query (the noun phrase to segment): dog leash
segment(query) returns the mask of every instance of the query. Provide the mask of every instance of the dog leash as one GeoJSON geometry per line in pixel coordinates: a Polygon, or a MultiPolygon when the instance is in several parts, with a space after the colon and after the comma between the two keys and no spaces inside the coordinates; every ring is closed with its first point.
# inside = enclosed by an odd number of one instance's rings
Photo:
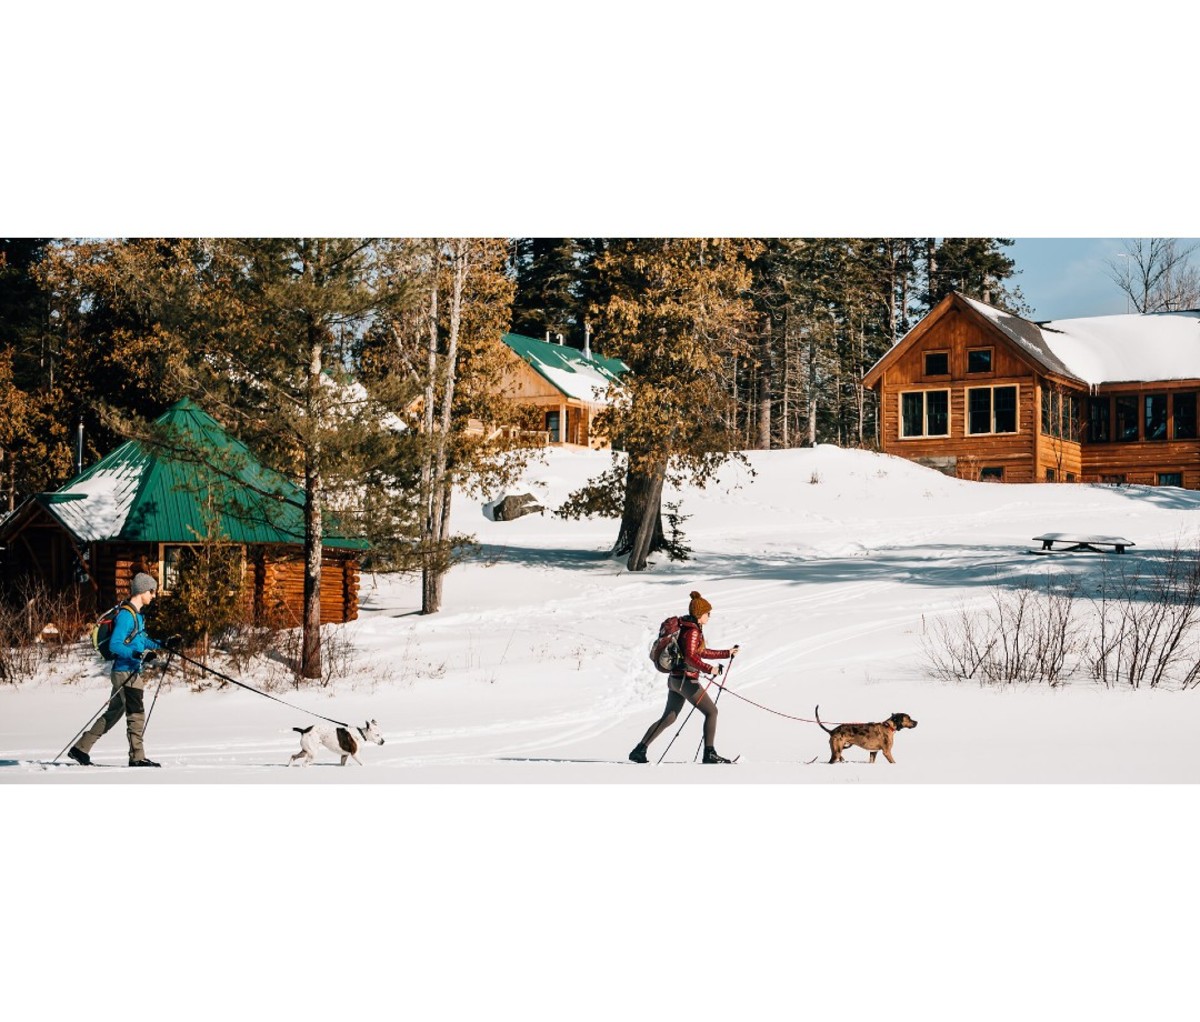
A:
{"type": "Polygon", "coordinates": [[[278,702],[290,708],[310,715],[347,729],[353,725],[318,714],[313,711],[295,705],[224,674],[180,652],[176,654],[183,660],[226,681],[242,688],[278,702]]]}
{"type": "Polygon", "coordinates": [[[731,695],[756,707],[770,713],[792,720],[808,723],[824,723],[834,727],[846,723],[862,723],[860,722],[834,722],[830,721],[820,722],[812,718],[806,718],[785,713],[764,705],[746,697],[718,682],[714,682],[720,690],[728,690],[731,695]]]}

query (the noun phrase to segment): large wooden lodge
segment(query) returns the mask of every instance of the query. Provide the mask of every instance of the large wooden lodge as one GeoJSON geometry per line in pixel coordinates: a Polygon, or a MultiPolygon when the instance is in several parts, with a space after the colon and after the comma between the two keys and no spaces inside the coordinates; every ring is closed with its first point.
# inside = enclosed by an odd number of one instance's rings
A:
{"type": "Polygon", "coordinates": [[[1200,391],[1200,311],[1095,317],[1035,323],[956,293],[944,298],[866,374],[864,383],[879,395],[882,450],[967,479],[1012,482],[1087,482],[1142,484],[1200,489],[1200,438],[1197,433],[1197,402],[1200,391]]]}

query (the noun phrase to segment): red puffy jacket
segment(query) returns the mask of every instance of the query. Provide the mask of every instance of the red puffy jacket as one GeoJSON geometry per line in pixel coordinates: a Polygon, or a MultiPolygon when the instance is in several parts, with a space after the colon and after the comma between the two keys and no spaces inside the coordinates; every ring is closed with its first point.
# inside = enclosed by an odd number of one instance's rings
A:
{"type": "MultiPolygon", "coordinates": [[[[678,645],[683,658],[683,675],[687,680],[696,681],[701,673],[712,676],[715,672],[715,667],[705,661],[703,657],[715,659],[730,659],[730,650],[714,650],[705,648],[701,626],[693,620],[684,619],[681,623],[678,645]]],[[[678,672],[673,672],[673,676],[677,676],[678,672]]]]}

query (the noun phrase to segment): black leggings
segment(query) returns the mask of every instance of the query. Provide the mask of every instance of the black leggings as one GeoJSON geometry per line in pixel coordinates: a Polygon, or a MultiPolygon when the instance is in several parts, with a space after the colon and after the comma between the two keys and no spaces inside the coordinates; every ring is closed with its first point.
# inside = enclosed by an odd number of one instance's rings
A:
{"type": "Polygon", "coordinates": [[[660,733],[674,722],[686,699],[702,712],[705,718],[704,727],[704,745],[711,748],[714,744],[718,710],[714,702],[697,682],[688,680],[682,682],[681,691],[676,690],[675,685],[679,683],[673,678],[668,681],[670,687],[664,712],[660,719],[649,728],[642,740],[642,745],[649,746],[660,733]]]}

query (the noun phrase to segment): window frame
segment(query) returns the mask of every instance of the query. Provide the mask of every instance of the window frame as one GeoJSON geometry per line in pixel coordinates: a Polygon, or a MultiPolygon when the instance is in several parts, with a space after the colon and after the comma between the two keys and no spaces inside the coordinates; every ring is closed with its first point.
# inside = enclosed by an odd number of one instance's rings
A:
{"type": "Polygon", "coordinates": [[[1113,443],[1113,413],[1111,396],[1106,395],[1102,397],[1089,397],[1088,404],[1087,438],[1089,443],[1113,443]],[[1096,427],[1098,419],[1102,421],[1106,435],[1102,437],[1096,436],[1097,431],[1096,427]],[[1097,416],[1097,410],[1103,410],[1103,416],[1097,416]]]}
{"type": "Polygon", "coordinates": [[[946,439],[951,436],[951,392],[949,388],[923,388],[923,389],[900,391],[898,395],[898,440],[946,439]],[[929,433],[929,409],[928,394],[939,393],[945,395],[946,406],[945,410],[946,428],[944,433],[929,433]],[[910,434],[905,432],[905,418],[904,397],[921,394],[922,402],[921,424],[924,431],[920,434],[910,434]]]}
{"type": "Polygon", "coordinates": [[[994,346],[966,348],[966,358],[965,369],[966,375],[975,376],[990,374],[994,372],[994,346]],[[971,369],[971,354],[987,353],[987,369],[971,369]]]}
{"type": "Polygon", "coordinates": [[[1168,425],[1170,404],[1168,392],[1162,391],[1142,393],[1141,404],[1143,437],[1146,442],[1158,443],[1167,441],[1169,437],[1168,425]],[[1161,401],[1161,419],[1162,436],[1155,436],[1151,434],[1151,427],[1150,414],[1152,401],[1161,401]]]}
{"type": "MultiPolygon", "coordinates": [[[[159,542],[158,547],[158,558],[157,565],[159,582],[158,593],[161,596],[169,595],[174,591],[174,587],[178,580],[179,565],[173,566],[171,576],[168,576],[167,555],[167,550],[176,550],[181,551],[201,549],[205,544],[201,543],[173,543],[159,542]]],[[[237,547],[240,553],[239,557],[241,574],[244,578],[247,567],[248,559],[248,549],[247,544],[234,542],[220,542],[220,547],[237,547]]]]}
{"type": "Polygon", "coordinates": [[[951,353],[949,349],[937,349],[923,352],[922,366],[923,366],[923,376],[927,378],[933,377],[934,378],[948,377],[951,375],[950,364],[951,353]],[[931,356],[942,356],[945,358],[946,368],[944,372],[938,373],[930,372],[929,369],[928,361],[931,356]]]}
{"type": "Polygon", "coordinates": [[[981,386],[964,388],[966,423],[965,437],[992,436],[1012,436],[1020,434],[1020,387],[1016,384],[990,384],[981,386]],[[996,390],[1012,390],[1014,395],[1013,410],[1013,430],[996,430],[996,409],[995,394],[996,390]],[[975,431],[972,427],[972,416],[971,395],[972,391],[986,391],[989,395],[988,419],[989,429],[985,431],[975,431]]]}
{"type": "Polygon", "coordinates": [[[1197,391],[1182,391],[1171,393],[1171,425],[1170,434],[1172,440],[1197,440],[1197,391]],[[1180,436],[1178,432],[1178,402],[1180,398],[1190,398],[1191,414],[1191,434],[1187,436],[1180,436]]]}

